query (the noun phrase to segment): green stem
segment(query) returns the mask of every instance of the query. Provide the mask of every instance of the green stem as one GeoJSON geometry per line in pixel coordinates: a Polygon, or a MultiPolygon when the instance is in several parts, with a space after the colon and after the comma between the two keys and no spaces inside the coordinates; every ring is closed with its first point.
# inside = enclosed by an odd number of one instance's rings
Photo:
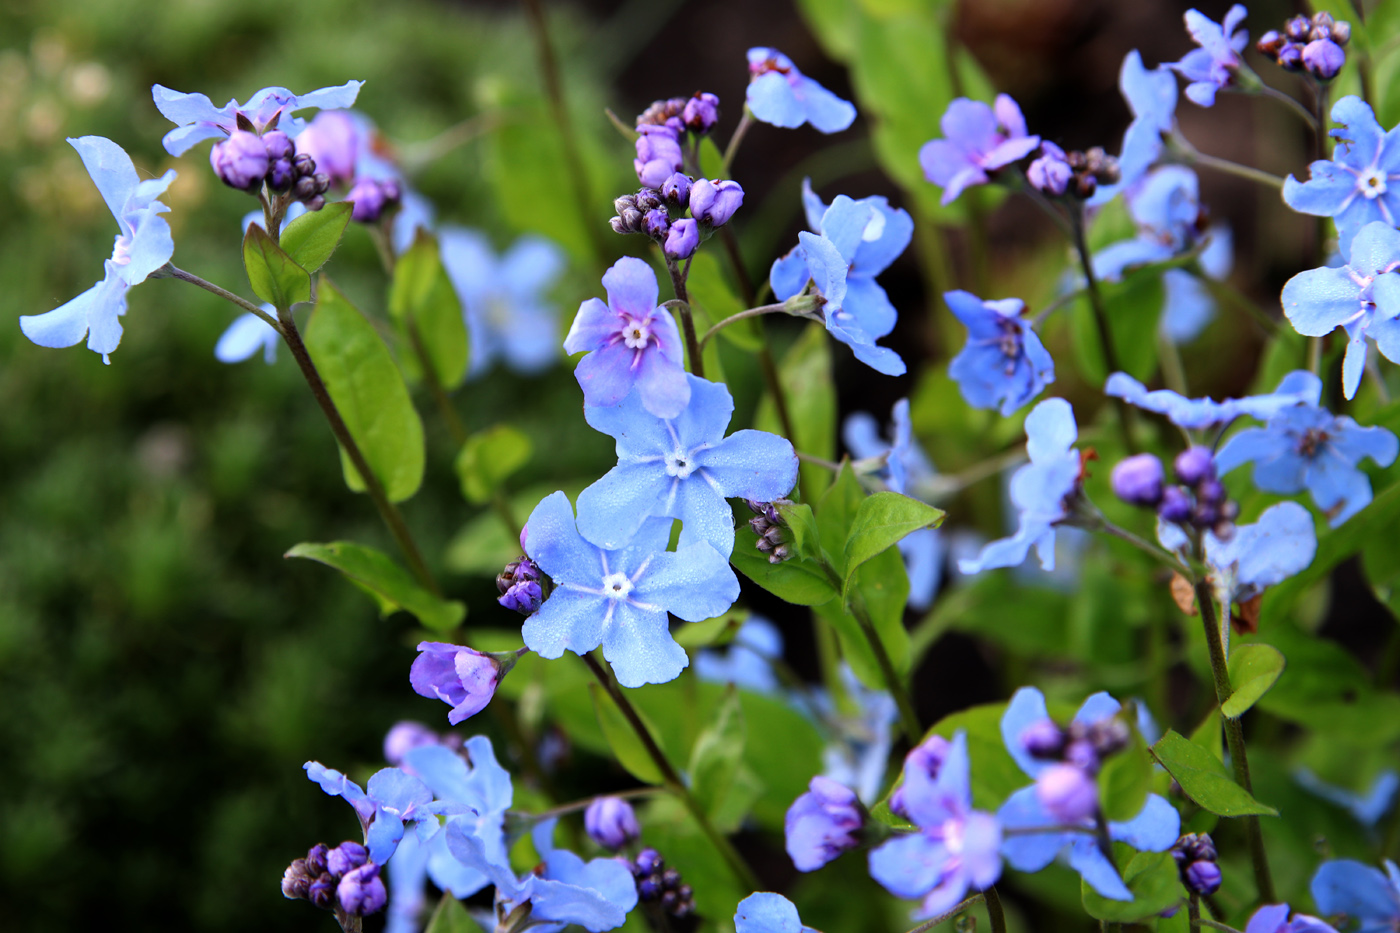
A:
{"type": "Polygon", "coordinates": [[[277,319],[270,315],[257,305],[239,296],[193,274],[167,263],[165,267],[152,274],[152,277],[169,277],[198,286],[236,305],[246,312],[254,314],[282,335],[283,331],[277,319]]]}
{"type": "Polygon", "coordinates": [[[908,691],[898,675],[862,600],[857,596],[849,602],[850,611],[856,619],[874,654],[888,691],[895,700],[906,739],[911,747],[917,746],[922,739],[923,734],[908,691]]]}
{"type": "Polygon", "coordinates": [[[983,892],[988,912],[990,930],[994,933],[1006,933],[1006,923],[999,896],[994,886],[989,886],[983,892]]]}
{"type": "Polygon", "coordinates": [[[766,314],[786,312],[788,308],[786,302],[766,305],[754,308],[750,308],[732,315],[711,326],[699,340],[699,347],[702,352],[712,337],[726,327],[741,320],[751,319],[766,314]]]}
{"type": "Polygon", "coordinates": [[[1313,112],[1303,104],[1292,96],[1266,85],[1261,85],[1259,92],[1262,96],[1266,96],[1286,105],[1305,121],[1315,133],[1320,133],[1325,125],[1319,123],[1313,112]]]}
{"type": "Polygon", "coordinates": [[[701,830],[725,860],[737,880],[749,891],[758,890],[760,883],[747,864],[726,838],[718,832],[697,799],[692,794],[651,735],[636,710],[616,683],[590,651],[580,655],[601,685],[608,693],[623,714],[654,764],[661,773],[666,788],[682,802],[701,830]]]}
{"type": "Polygon", "coordinates": [[[1221,922],[1212,919],[1199,917],[1199,910],[1196,920],[1199,926],[1207,927],[1227,933],[1243,933],[1240,930],[1221,922]]]}
{"type": "Polygon", "coordinates": [[[1078,299],[1087,295],[1087,289],[1081,288],[1066,293],[1058,297],[1039,312],[1030,321],[1032,328],[1038,328],[1051,314],[1078,299]]]}
{"type": "Polygon", "coordinates": [[[942,923],[956,916],[984,899],[982,891],[971,895],[948,911],[926,921],[911,929],[907,933],[926,933],[942,923]]]}
{"type": "MultiPolygon", "coordinates": [[[[1106,307],[1092,265],[1092,258],[1085,235],[1083,212],[1081,208],[1071,213],[1070,224],[1074,246],[1080,262],[1106,368],[1111,374],[1122,370],[1112,339],[1106,307]]],[[[1132,454],[1138,452],[1131,431],[1131,414],[1126,402],[1120,397],[1114,396],[1120,433],[1127,453],[1132,454]]]]}
{"type": "Polygon", "coordinates": [[[1282,177],[1251,167],[1200,152],[1186,143],[1186,148],[1180,150],[1186,162],[1194,166],[1206,168],[1254,182],[1277,191],[1281,190],[1284,182],[1282,177]]]}
{"type": "Polygon", "coordinates": [[[1199,896],[1194,892],[1190,894],[1188,906],[1188,915],[1190,930],[1199,932],[1202,920],[1200,912],[1199,896]]]}
{"type": "MultiPolygon", "coordinates": [[[[522,814],[532,823],[537,823],[547,819],[565,815],[585,809],[592,804],[596,797],[590,797],[553,807],[538,813],[522,814]]],[[[610,792],[605,796],[627,799],[634,799],[650,797],[662,792],[660,788],[650,787],[643,787],[619,791],[610,792]]]]}
{"type": "MultiPolygon", "coordinates": [[[[664,303],[667,308],[672,308],[678,312],[681,320],[681,327],[686,345],[686,354],[690,372],[700,378],[704,378],[704,369],[701,346],[697,338],[692,312],[688,301],[681,297],[664,303]]],[[[677,283],[678,292],[684,294],[684,283],[677,283]]]]}
{"type": "Polygon", "coordinates": [[[842,464],[816,456],[797,451],[796,454],[799,460],[805,463],[810,463],[821,467],[832,472],[839,472],[841,468],[842,464]]]}
{"type": "Polygon", "coordinates": [[[749,109],[746,105],[742,116],[724,152],[722,162],[722,176],[728,178],[732,164],[742,141],[754,122],[749,109]]]}

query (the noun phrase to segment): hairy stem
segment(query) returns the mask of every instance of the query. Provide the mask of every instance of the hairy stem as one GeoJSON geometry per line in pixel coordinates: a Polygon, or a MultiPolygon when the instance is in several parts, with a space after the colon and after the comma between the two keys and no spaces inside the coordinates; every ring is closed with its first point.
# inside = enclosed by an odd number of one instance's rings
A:
{"type": "Polygon", "coordinates": [[[727,326],[742,320],[751,319],[766,314],[787,312],[787,303],[775,303],[754,308],[750,308],[732,315],[711,326],[699,340],[699,347],[702,352],[712,337],[727,326]]]}
{"type": "Polygon", "coordinates": [[[984,899],[982,891],[971,895],[948,911],[926,921],[911,929],[907,933],[926,933],[942,923],[956,916],[984,899]]]}
{"type": "Polygon", "coordinates": [[[283,330],[278,320],[270,315],[257,305],[239,296],[193,274],[167,263],[168,264],[151,277],[169,277],[198,286],[234,304],[249,313],[256,315],[281,335],[283,330]]]}
{"type": "Polygon", "coordinates": [[[1251,167],[1199,152],[1188,143],[1180,150],[1184,160],[1191,165],[1207,168],[1268,187],[1275,191],[1280,191],[1285,181],[1282,177],[1251,167]]]}
{"type": "Polygon", "coordinates": [[[1266,85],[1261,85],[1259,92],[1262,96],[1266,96],[1284,104],[1302,119],[1316,133],[1322,133],[1325,127],[1325,123],[1320,125],[1314,113],[1307,107],[1295,98],[1288,94],[1266,85]]]}
{"type": "MultiPolygon", "coordinates": [[[[1085,235],[1085,227],[1082,209],[1072,212],[1070,225],[1074,245],[1085,280],[1095,324],[1106,368],[1111,373],[1122,370],[1112,338],[1107,311],[1092,265],[1092,258],[1085,235]]],[[[1126,450],[1130,455],[1137,452],[1130,426],[1131,414],[1127,404],[1122,398],[1114,396],[1120,432],[1126,450]]]]}
{"type": "Polygon", "coordinates": [[[988,886],[983,892],[988,912],[990,930],[994,933],[1006,933],[1006,924],[1004,914],[999,896],[994,886],[988,886]]]}
{"type": "Polygon", "coordinates": [[[1200,931],[1201,919],[1199,897],[1196,893],[1192,892],[1189,897],[1188,910],[1189,926],[1192,931],[1200,931]]]}
{"type": "Polygon", "coordinates": [[[731,167],[740,145],[748,131],[754,123],[749,107],[745,106],[741,119],[729,141],[723,154],[722,167],[724,177],[729,177],[731,167]]]}

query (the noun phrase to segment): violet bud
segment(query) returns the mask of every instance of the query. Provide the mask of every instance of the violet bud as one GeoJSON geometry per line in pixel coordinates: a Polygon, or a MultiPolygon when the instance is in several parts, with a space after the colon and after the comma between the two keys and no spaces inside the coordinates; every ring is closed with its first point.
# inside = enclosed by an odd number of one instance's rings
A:
{"type": "Polygon", "coordinates": [[[708,133],[718,121],[719,111],[719,99],[716,95],[706,92],[698,92],[686,102],[681,115],[682,120],[689,129],[700,134],[708,133]]]}
{"type": "Polygon", "coordinates": [[[327,859],[329,847],[322,843],[318,843],[309,849],[305,860],[306,870],[311,875],[316,877],[328,871],[327,859]]]}
{"type": "Polygon", "coordinates": [[[656,849],[648,847],[642,850],[637,856],[632,866],[634,874],[642,876],[647,876],[660,871],[664,866],[664,860],[656,849]]]}
{"type": "Polygon", "coordinates": [[[640,232],[643,216],[642,212],[634,209],[629,209],[610,219],[611,229],[620,234],[630,234],[640,232]]]}
{"type": "Polygon", "coordinates": [[[1256,44],[1256,49],[1262,54],[1276,58],[1279,51],[1288,40],[1277,30],[1269,30],[1260,37],[1256,44]]]}
{"type": "Polygon", "coordinates": [[[1182,880],[1188,889],[1200,895],[1208,895],[1213,893],[1220,887],[1222,879],[1222,873],[1217,863],[1212,861],[1197,861],[1190,864],[1182,874],[1182,880]]]}
{"type": "Polygon", "coordinates": [[[691,186],[691,178],[683,173],[677,172],[670,176],[663,184],[660,190],[663,197],[670,206],[680,208],[688,204],[691,186]]]}
{"type": "Polygon", "coordinates": [[[1050,718],[1044,718],[1029,725],[1020,735],[1021,744],[1032,757],[1043,759],[1059,759],[1064,749],[1066,738],[1064,730],[1050,718]]]}
{"type": "Polygon", "coordinates": [[[653,188],[640,188],[636,194],[632,196],[637,209],[645,213],[651,210],[664,207],[664,200],[660,191],[653,188]]]}
{"type": "Polygon", "coordinates": [[[1328,81],[1336,76],[1345,63],[1345,51],[1328,37],[1309,42],[1303,49],[1302,59],[1305,69],[1320,81],[1328,81]]]}
{"type": "Polygon", "coordinates": [[[1114,494],[1129,504],[1153,508],[1162,500],[1164,473],[1160,460],[1150,453],[1143,453],[1126,458],[1115,465],[1111,473],[1111,484],[1114,494]]]}
{"type": "Polygon", "coordinates": [[[360,131],[353,117],[344,111],[320,111],[296,140],[296,146],[299,153],[309,154],[314,160],[313,172],[317,167],[328,175],[336,184],[349,185],[353,179],[360,147],[360,131]]]}
{"type": "Polygon", "coordinates": [[[1205,479],[1215,476],[1215,468],[1211,449],[1203,446],[1193,446],[1179,454],[1175,459],[1173,465],[1174,471],[1179,481],[1189,486],[1195,486],[1205,479]]]}
{"type": "Polygon", "coordinates": [[[1198,527],[1204,528],[1215,526],[1220,519],[1220,512],[1218,503],[1211,501],[1202,501],[1198,500],[1191,516],[1192,523],[1198,527]]]}
{"type": "Polygon", "coordinates": [[[645,214],[642,223],[642,229],[646,234],[654,239],[665,239],[670,229],[671,223],[668,213],[663,208],[654,208],[645,214]]]}
{"type": "Polygon", "coordinates": [[[322,873],[308,885],[307,898],[314,906],[330,909],[335,898],[336,880],[328,873],[322,873]]]}
{"type": "Polygon", "coordinates": [[[629,210],[636,210],[637,207],[635,198],[631,195],[624,195],[614,199],[614,209],[619,215],[629,210]]]}
{"type": "Polygon", "coordinates": [[[267,151],[260,137],[250,132],[235,129],[227,139],[214,145],[210,153],[211,166],[218,177],[229,186],[240,190],[251,191],[261,184],[268,171],[269,163],[267,151]]]}
{"type": "Polygon", "coordinates": [[[333,876],[338,878],[365,864],[368,860],[368,851],[363,845],[350,841],[345,841],[340,846],[330,850],[327,856],[327,864],[329,873],[333,876]]]}
{"type": "Polygon", "coordinates": [[[661,896],[663,889],[660,880],[647,876],[638,882],[637,888],[639,899],[643,901],[649,901],[654,900],[661,896]]]}
{"type": "Polygon", "coordinates": [[[532,615],[539,610],[545,599],[541,583],[533,580],[526,580],[514,584],[503,594],[498,599],[498,603],[505,608],[515,611],[527,616],[532,615]]]}
{"type": "Polygon", "coordinates": [[[1191,516],[1193,503],[1190,494],[1180,486],[1169,486],[1163,490],[1162,500],[1157,508],[1157,513],[1162,520],[1171,523],[1181,523],[1187,521],[1191,516]]]}
{"type": "Polygon", "coordinates": [[[1198,504],[1207,503],[1213,506],[1222,503],[1226,498],[1226,491],[1223,485],[1218,479],[1212,477],[1203,480],[1197,487],[1197,494],[1198,504]]]}
{"type": "Polygon", "coordinates": [[[1093,174],[1080,174],[1075,177],[1075,195],[1081,199],[1087,199],[1093,196],[1097,189],[1098,180],[1093,174]]]}
{"type": "Polygon", "coordinates": [[[1348,21],[1337,21],[1330,28],[1330,36],[1331,40],[1340,46],[1345,46],[1349,41],[1351,34],[1351,27],[1348,21]]]}
{"type": "Polygon", "coordinates": [[[1033,161],[1027,170],[1027,178],[1033,187],[1047,194],[1054,196],[1063,195],[1067,190],[1074,173],[1062,149],[1053,143],[1042,141],[1040,157],[1033,161]]]}
{"type": "Polygon", "coordinates": [[[695,251],[700,241],[698,223],[693,219],[687,218],[675,222],[671,225],[664,244],[665,255],[670,259],[677,260],[689,258],[695,251]]]}
{"type": "Polygon", "coordinates": [[[1088,773],[1096,773],[1100,764],[1098,753],[1093,743],[1080,737],[1068,743],[1065,748],[1062,757],[1063,761],[1088,773]]]}
{"type": "Polygon", "coordinates": [[[341,879],[336,890],[336,895],[340,908],[347,914],[363,916],[377,912],[385,907],[387,899],[387,892],[380,876],[380,865],[370,862],[353,870],[341,879]]]}
{"type": "Polygon", "coordinates": [[[695,219],[709,226],[718,227],[727,222],[742,204],[744,195],[742,188],[738,183],[731,180],[724,180],[716,182],[702,178],[695,181],[691,188],[689,200],[690,212],[695,219]]]}
{"type": "Polygon", "coordinates": [[[296,149],[291,139],[283,131],[275,130],[264,134],[261,138],[268,155],[269,161],[280,161],[284,160],[289,162],[295,157],[296,149]]]}
{"type": "Polygon", "coordinates": [[[1285,25],[1285,34],[1294,41],[1306,41],[1312,27],[1311,21],[1306,16],[1298,15],[1288,20],[1285,25]]]}
{"type": "Polygon", "coordinates": [[[632,806],[624,799],[613,796],[603,796],[594,799],[587,808],[584,815],[584,824],[588,835],[605,848],[616,851],[640,836],[640,827],[632,806]]]}
{"type": "Polygon", "coordinates": [[[821,867],[858,843],[857,835],[863,824],[863,814],[854,791],[834,780],[817,775],[809,782],[809,791],[799,796],[789,808],[785,818],[786,849],[797,870],[808,872],[821,867]]]}
{"type": "Polygon", "coordinates": [[[1131,739],[1131,732],[1126,723],[1116,717],[1102,720],[1090,728],[1089,739],[1098,757],[1103,758],[1119,752],[1127,746],[1131,739]]]}
{"type": "Polygon", "coordinates": [[[416,748],[442,744],[438,734],[425,725],[415,721],[400,721],[391,727],[385,736],[383,743],[383,754],[386,761],[392,766],[400,768],[408,773],[413,773],[405,764],[405,757],[408,752],[416,748]]]}
{"type": "Polygon", "coordinates": [[[488,704],[505,672],[497,658],[466,647],[443,643],[424,641],[416,647],[421,652],[411,666],[410,681],[415,692],[426,697],[440,699],[454,707],[448,715],[448,722],[455,726],[480,711],[488,704]]]}
{"type": "Polygon", "coordinates": [[[311,199],[320,193],[316,180],[311,176],[303,175],[296,180],[292,188],[293,193],[297,200],[304,201],[311,199]]]}
{"type": "Polygon", "coordinates": [[[369,224],[378,222],[386,210],[397,204],[401,196],[401,192],[398,183],[394,181],[369,178],[361,178],[347,193],[346,200],[353,202],[352,219],[359,222],[369,224]]]}
{"type": "Polygon", "coordinates": [[[300,858],[293,861],[284,872],[281,884],[282,894],[289,899],[305,899],[313,878],[307,874],[305,860],[300,858]]]}
{"type": "Polygon", "coordinates": [[[1066,823],[1078,823],[1093,816],[1098,809],[1098,791],[1096,781],[1081,769],[1070,764],[1056,764],[1042,772],[1035,785],[1037,798],[1048,813],[1056,819],[1066,823]]]}
{"type": "Polygon", "coordinates": [[[317,195],[304,201],[305,206],[308,211],[315,212],[321,210],[325,205],[325,198],[321,195],[317,195]]]}
{"type": "Polygon", "coordinates": [[[1296,43],[1288,43],[1279,50],[1277,61],[1280,66],[1287,70],[1295,71],[1303,68],[1303,60],[1302,56],[1303,46],[1296,43]]]}
{"type": "Polygon", "coordinates": [[[683,157],[676,130],[670,126],[646,124],[636,127],[639,135],[635,141],[636,156],[634,166],[640,182],[648,188],[659,188],[672,173],[681,171],[683,167],[683,157]]]}

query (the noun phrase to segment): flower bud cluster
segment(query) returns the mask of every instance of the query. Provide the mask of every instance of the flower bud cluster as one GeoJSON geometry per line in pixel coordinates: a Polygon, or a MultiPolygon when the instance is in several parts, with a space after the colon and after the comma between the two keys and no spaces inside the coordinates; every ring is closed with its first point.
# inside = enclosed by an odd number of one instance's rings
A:
{"type": "Polygon", "coordinates": [[[496,579],[499,594],[498,604],[527,616],[537,612],[546,597],[545,587],[550,583],[532,559],[522,555],[519,559],[508,563],[496,579]]]}
{"type": "Polygon", "coordinates": [[[648,847],[642,850],[629,865],[637,886],[638,898],[644,903],[658,905],[667,914],[676,919],[682,919],[693,915],[695,908],[692,887],[683,882],[680,872],[673,868],[666,867],[663,859],[656,849],[648,847]]]}
{"type": "Polygon", "coordinates": [[[1221,886],[1222,874],[1217,862],[1218,855],[1212,839],[1207,833],[1188,833],[1181,836],[1170,850],[1180,873],[1181,880],[1188,890],[1199,895],[1208,895],[1214,893],[1221,886]]]}
{"type": "Polygon", "coordinates": [[[1063,728],[1048,718],[1033,723],[1021,734],[1021,743],[1033,758],[1054,763],[1037,777],[1036,794],[1047,812],[1068,823],[1079,822],[1093,816],[1098,809],[1098,791],[1096,778],[1104,759],[1127,747],[1131,734],[1127,726],[1118,717],[1108,717],[1087,725],[1076,721],[1063,728]]]}
{"type": "Polygon", "coordinates": [[[346,196],[346,200],[353,202],[352,220],[362,223],[371,224],[379,221],[386,212],[399,205],[402,198],[402,190],[398,181],[391,178],[377,178],[363,177],[357,180],[346,196]]]}
{"type": "Polygon", "coordinates": [[[1228,500],[1224,485],[1217,479],[1213,455],[1209,448],[1194,445],[1177,456],[1172,465],[1180,485],[1166,485],[1162,464],[1153,454],[1138,454],[1119,462],[1112,471],[1111,482],[1114,494],[1131,504],[1155,509],[1163,521],[1178,524],[1189,524],[1199,529],[1211,529],[1221,539],[1229,537],[1238,509],[1237,503],[1228,500]]]}
{"type": "Polygon", "coordinates": [[[315,160],[306,154],[298,154],[292,140],[280,130],[268,130],[261,135],[245,129],[234,129],[227,138],[211,147],[210,162],[215,174],[230,187],[256,194],[263,184],[277,194],[291,194],[294,199],[304,202],[309,210],[317,210],[325,204],[324,195],[330,186],[330,176],[317,171],[315,160]]]}
{"type": "Polygon", "coordinates": [[[605,848],[615,851],[640,838],[640,827],[633,808],[626,800],[615,796],[601,796],[593,800],[586,809],[584,816],[584,825],[589,836],[605,848]]]}
{"type": "Polygon", "coordinates": [[[1329,81],[1337,75],[1346,62],[1344,48],[1350,39],[1351,29],[1348,22],[1335,20],[1328,12],[1317,12],[1310,18],[1300,15],[1287,21],[1282,31],[1272,30],[1265,33],[1256,44],[1258,51],[1274,60],[1280,67],[1290,71],[1305,71],[1320,81],[1329,81]]]}
{"type": "Polygon", "coordinates": [[[1102,147],[1092,147],[1087,150],[1066,152],[1053,143],[1044,140],[1041,145],[1041,155],[1027,168],[1027,178],[1031,185],[1045,194],[1058,197],[1068,195],[1082,199],[1092,197],[1100,184],[1114,184],[1119,180],[1120,174],[1117,159],[1106,153],[1102,147]]]}
{"type": "Polygon", "coordinates": [[[361,916],[378,912],[386,905],[387,893],[380,875],[381,866],[369,860],[368,852],[363,845],[349,840],[334,849],[319,843],[310,849],[305,857],[296,859],[285,870],[282,882],[282,892],[287,899],[305,899],[318,907],[349,915],[361,916]]]}
{"type": "Polygon", "coordinates": [[[755,547],[760,551],[766,553],[771,564],[779,564],[789,559],[794,555],[790,547],[791,539],[787,524],[778,510],[780,506],[793,504],[789,500],[781,499],[766,503],[745,499],[747,505],[756,515],[749,522],[751,528],[758,537],[755,547]]]}

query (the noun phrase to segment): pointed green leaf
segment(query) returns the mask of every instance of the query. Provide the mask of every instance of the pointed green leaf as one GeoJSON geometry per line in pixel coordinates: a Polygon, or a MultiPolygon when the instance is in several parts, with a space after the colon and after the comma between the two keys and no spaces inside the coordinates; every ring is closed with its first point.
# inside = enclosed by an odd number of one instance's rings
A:
{"type": "Polygon", "coordinates": [[[799,556],[817,560],[821,558],[821,546],[816,524],[811,507],[800,502],[777,506],[777,511],[787,525],[793,551],[799,556]]]}
{"type": "Polygon", "coordinates": [[[285,226],[280,237],[280,246],[290,258],[309,273],[315,273],[328,261],[338,247],[351,218],[353,206],[350,202],[339,202],[326,205],[318,211],[308,211],[285,226]]]}
{"type": "Polygon", "coordinates": [[[746,525],[737,529],[734,549],[730,559],[732,565],[752,581],[787,602],[807,606],[817,606],[837,598],[840,594],[827,576],[814,561],[799,557],[776,564],[770,563],[766,554],[756,549],[757,537],[746,525]]]}
{"type": "Polygon", "coordinates": [[[481,928],[471,917],[462,902],[448,892],[444,892],[429,921],[426,933],[481,933],[481,928]]]}
{"type": "Polygon", "coordinates": [[[310,301],[310,275],[281,249],[258,224],[250,224],[243,240],[243,254],[245,267],[252,289],[258,297],[280,309],[289,309],[294,303],[310,301]]]}
{"type": "MultiPolygon", "coordinates": [[[[423,426],[396,365],[373,325],[325,278],[319,287],[317,304],[305,331],[305,344],[339,412],[370,467],[384,487],[390,501],[399,502],[412,496],[421,484],[424,468],[423,426]]],[[[348,487],[362,492],[365,484],[343,450],[342,465],[348,487]]]]}
{"type": "Polygon", "coordinates": [[[469,339],[459,297],[441,262],[437,240],[420,230],[414,244],[396,261],[389,297],[390,315],[408,331],[408,340],[421,343],[422,352],[429,360],[440,385],[450,389],[459,384],[466,374],[469,358],[469,339]]]}
{"type": "Polygon", "coordinates": [[[474,434],[467,439],[454,463],[459,478],[463,494],[469,502],[479,505],[489,501],[505,480],[528,462],[533,452],[529,437],[509,425],[500,424],[474,434]]]}
{"type": "Polygon", "coordinates": [[[834,481],[826,491],[817,505],[816,514],[819,536],[822,547],[838,575],[845,577],[845,547],[861,504],[866,498],[866,493],[857,479],[849,463],[843,463],[834,481]]]}
{"type": "Polygon", "coordinates": [[[854,571],[866,561],[889,548],[913,531],[925,527],[936,527],[942,523],[945,512],[913,498],[893,492],[878,492],[864,499],[859,505],[844,547],[845,583],[848,588],[854,571]]]}
{"type": "Polygon", "coordinates": [[[1269,644],[1251,643],[1238,646],[1232,652],[1228,666],[1230,681],[1234,688],[1233,692],[1221,708],[1226,717],[1237,718],[1254,705],[1276,683],[1286,664],[1283,655],[1269,644]]]}
{"type": "Polygon", "coordinates": [[[447,631],[459,626],[466,614],[466,606],[462,602],[440,599],[419,586],[410,574],[385,554],[375,549],[347,541],[324,543],[299,543],[286,552],[285,557],[310,559],[337,569],[352,582],[370,594],[379,603],[382,618],[399,609],[415,615],[425,627],[439,631],[447,631]]]}
{"type": "MultiPolygon", "coordinates": [[[[599,725],[619,763],[638,780],[651,785],[661,785],[662,773],[648,753],[643,743],[613,699],[598,683],[589,683],[589,690],[599,725]]],[[[655,730],[647,726],[649,732],[655,739],[655,730]]]]}
{"type": "Polygon", "coordinates": [[[1174,778],[1188,797],[1204,809],[1221,816],[1236,817],[1253,814],[1277,816],[1277,810],[1257,801],[1226,772],[1223,764],[1208,751],[1175,732],[1170,730],[1150,749],[1153,755],[1174,778]]]}
{"type": "Polygon", "coordinates": [[[736,688],[730,685],[714,715],[712,723],[699,734],[692,749],[688,771],[694,793],[707,813],[713,814],[726,802],[743,756],[746,736],[745,723],[736,688]]]}
{"type": "MultiPolygon", "coordinates": [[[[1180,881],[1178,869],[1170,853],[1141,852],[1131,856],[1122,871],[1122,879],[1134,897],[1131,901],[1111,900],[1100,895],[1085,882],[1081,882],[1082,900],[1085,911],[1095,918],[1115,923],[1130,923],[1156,916],[1185,898],[1185,893],[1180,881]]],[[[1132,852],[1127,846],[1115,845],[1115,852],[1132,852]]]]}

